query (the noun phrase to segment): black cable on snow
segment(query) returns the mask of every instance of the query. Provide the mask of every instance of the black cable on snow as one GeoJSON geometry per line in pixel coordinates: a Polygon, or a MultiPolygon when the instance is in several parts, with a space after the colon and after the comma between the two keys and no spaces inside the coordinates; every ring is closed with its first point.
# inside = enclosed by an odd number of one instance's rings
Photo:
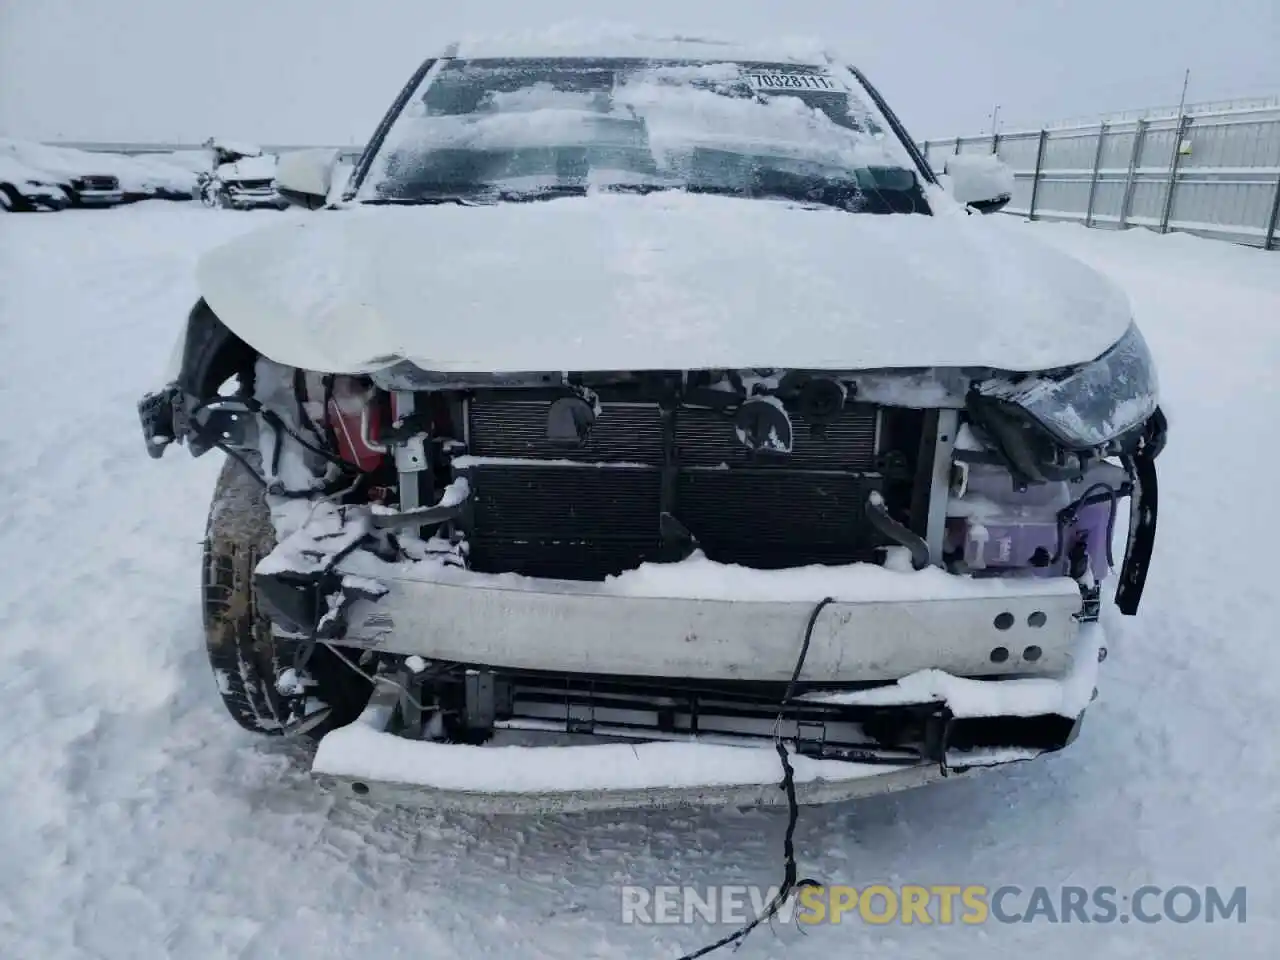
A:
{"type": "Polygon", "coordinates": [[[821,887],[820,882],[810,878],[799,878],[794,846],[794,834],[798,820],[799,808],[796,798],[794,775],[786,746],[781,737],[781,726],[806,659],[814,626],[819,615],[824,608],[835,601],[833,597],[826,597],[817,603],[811,613],[805,628],[801,650],[792,675],[781,701],[774,728],[774,744],[783,769],[783,777],[779,787],[785,791],[789,811],[787,828],[784,837],[784,877],[780,888],[760,915],[738,929],[715,942],[682,956],[678,960],[697,960],[727,946],[739,946],[754,929],[774,916],[786,901],[792,890],[805,887],[821,887]]]}

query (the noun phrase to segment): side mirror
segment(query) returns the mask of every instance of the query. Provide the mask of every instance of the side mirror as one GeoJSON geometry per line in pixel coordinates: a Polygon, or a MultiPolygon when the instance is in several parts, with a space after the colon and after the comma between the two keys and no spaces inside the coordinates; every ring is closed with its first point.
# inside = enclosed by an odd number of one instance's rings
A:
{"type": "Polygon", "coordinates": [[[1014,184],[1014,174],[1012,169],[993,154],[957,154],[947,158],[944,172],[949,182],[950,190],[956,200],[985,214],[997,212],[1011,201],[1014,184]]]}
{"type": "Polygon", "coordinates": [[[333,173],[341,152],[335,149],[320,148],[287,152],[280,155],[276,173],[276,190],[283,198],[296,205],[311,209],[316,209],[325,205],[329,194],[333,173]]]}

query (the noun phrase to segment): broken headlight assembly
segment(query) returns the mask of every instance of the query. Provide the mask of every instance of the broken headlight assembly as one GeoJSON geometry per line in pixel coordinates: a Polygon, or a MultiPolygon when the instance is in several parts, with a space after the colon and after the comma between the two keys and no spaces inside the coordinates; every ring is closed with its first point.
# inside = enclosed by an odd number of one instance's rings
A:
{"type": "Polygon", "coordinates": [[[990,379],[977,387],[981,395],[1015,404],[1023,410],[1068,450],[1083,450],[1101,448],[1144,424],[1156,410],[1158,402],[1158,381],[1150,351],[1137,326],[1131,323],[1123,337],[1104,354],[1092,362],[1065,370],[1031,375],[1016,381],[990,379]]]}

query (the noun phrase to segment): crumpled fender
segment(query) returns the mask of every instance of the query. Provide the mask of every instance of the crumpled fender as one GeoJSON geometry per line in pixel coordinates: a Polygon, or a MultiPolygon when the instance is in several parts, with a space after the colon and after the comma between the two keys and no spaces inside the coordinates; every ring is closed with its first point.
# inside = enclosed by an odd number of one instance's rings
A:
{"type": "MultiPolygon", "coordinates": [[[[170,359],[167,373],[169,380],[161,390],[150,392],[139,401],[138,408],[148,452],[154,459],[162,456],[165,448],[175,442],[183,442],[192,436],[191,412],[218,395],[218,387],[232,376],[252,371],[257,352],[223,324],[204,300],[200,299],[190,311],[185,329],[170,359]]],[[[193,456],[200,456],[209,449],[209,444],[191,442],[189,447],[193,456]]]]}

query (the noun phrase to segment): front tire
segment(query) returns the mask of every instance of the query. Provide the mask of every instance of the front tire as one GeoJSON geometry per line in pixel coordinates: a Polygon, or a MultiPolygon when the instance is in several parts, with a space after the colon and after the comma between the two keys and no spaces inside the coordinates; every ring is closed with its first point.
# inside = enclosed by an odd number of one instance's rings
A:
{"type": "Polygon", "coordinates": [[[266,735],[283,735],[289,724],[303,717],[306,698],[317,698],[333,708],[328,719],[307,733],[314,739],[355,719],[367,703],[372,688],[324,647],[316,647],[305,668],[315,684],[304,697],[286,697],[277,690],[276,677],[293,665],[299,643],[275,638],[270,620],[258,609],[253,573],[258,561],[275,547],[275,532],[262,488],[243,466],[228,457],[216,483],[208,521],[203,560],[202,592],[206,650],[225,708],[243,729],[266,735]]]}

